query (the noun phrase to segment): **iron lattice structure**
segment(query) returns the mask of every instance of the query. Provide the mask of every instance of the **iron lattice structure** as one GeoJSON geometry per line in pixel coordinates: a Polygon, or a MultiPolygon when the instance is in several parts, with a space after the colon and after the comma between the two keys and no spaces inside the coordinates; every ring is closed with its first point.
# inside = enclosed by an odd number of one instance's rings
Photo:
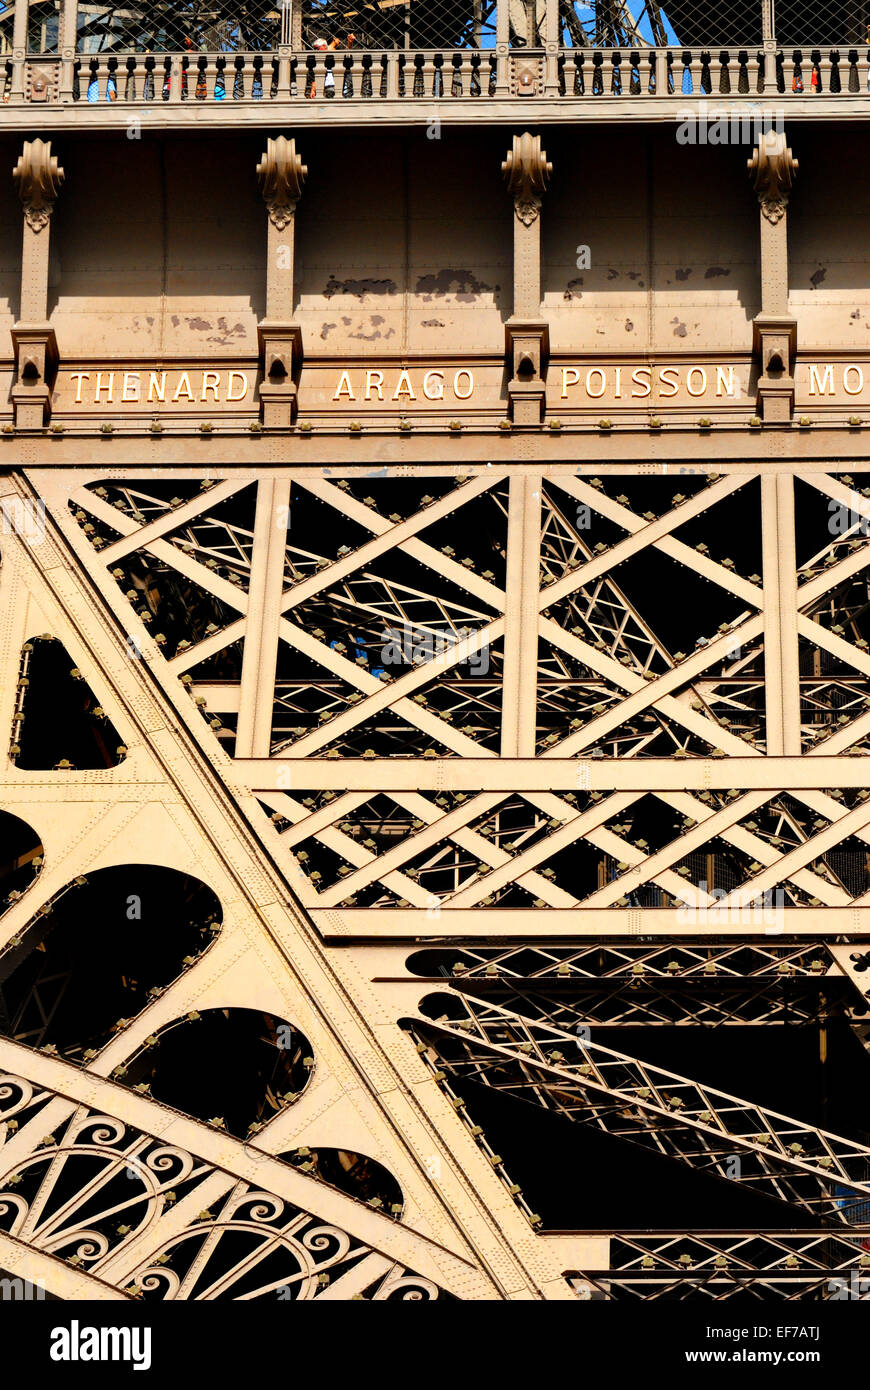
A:
{"type": "MultiPolygon", "coordinates": [[[[230,4],[192,0],[180,5],[166,2],[105,5],[84,2],[77,6],[77,45],[79,52],[180,53],[276,52],[281,44],[300,49],[325,48],[362,51],[494,49],[500,32],[495,0],[302,0],[299,4],[261,0],[230,4]]],[[[636,5],[620,0],[553,0],[552,29],[566,49],[603,51],[660,48],[708,50],[728,47],[735,63],[740,50],[773,41],[784,51],[798,51],[810,68],[820,60],[813,52],[815,45],[845,47],[866,44],[870,12],[864,0],[842,0],[821,10],[809,8],[802,0],[741,0],[741,4],[699,6],[686,0],[642,0],[636,5]]],[[[515,48],[544,49],[550,24],[548,0],[504,0],[503,37],[515,48]]],[[[57,52],[58,18],[54,5],[30,6],[28,46],[30,52],[57,52]]],[[[14,10],[2,17],[11,32],[14,10]]]]}
{"type": "Polygon", "coordinates": [[[754,468],[670,478],[638,470],[430,465],[381,468],[300,466],[257,476],[239,472],[35,469],[6,477],[3,514],[37,520],[8,527],[1,558],[3,722],[9,737],[1,804],[10,844],[0,895],[0,1264],[46,1274],[67,1297],[374,1299],[544,1297],[830,1297],[867,1264],[870,1155],[859,1103],[847,1133],[646,1056],[641,1030],[845,1030],[864,1035],[870,796],[863,784],[870,712],[867,600],[870,475],[754,468]],[[576,1232],[570,1248],[540,1213],[521,1158],[489,1135],[490,1095],[570,1127],[760,1195],[801,1231],[576,1232]],[[247,1049],[245,1080],[212,1110],[204,1075],[178,1061],[228,1046],[247,1049]],[[79,962],[65,946],[70,921],[93,920],[95,958],[113,950],[104,988],[82,1003],[79,962]],[[139,907],[129,932],[98,935],[118,910],[119,873],[139,907]],[[175,875],[159,914],[149,864],[175,875]],[[831,503],[851,519],[832,535],[831,503]]]}

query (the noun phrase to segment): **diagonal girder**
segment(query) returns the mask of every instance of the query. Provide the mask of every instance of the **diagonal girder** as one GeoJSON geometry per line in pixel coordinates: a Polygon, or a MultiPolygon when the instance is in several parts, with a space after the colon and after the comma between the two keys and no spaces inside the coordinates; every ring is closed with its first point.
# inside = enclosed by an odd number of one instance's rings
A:
{"type": "Polygon", "coordinates": [[[747,1294],[759,1300],[797,1300],[870,1296],[870,1231],[845,1237],[828,1229],[796,1232],[621,1232],[610,1236],[610,1262],[607,1268],[586,1268],[581,1276],[569,1275],[579,1288],[585,1279],[611,1299],[629,1298],[658,1301],[700,1296],[716,1302],[747,1294]]]}
{"type": "Polygon", "coordinates": [[[415,1020],[407,1025],[427,1041],[437,1064],[456,1077],[464,1075],[562,1113],[580,1123],[594,1125],[605,1132],[833,1220],[849,1223],[849,1208],[870,1201],[870,1147],[732,1095],[535,1020],[531,1020],[495,1005],[449,995],[453,1012],[462,1010],[463,1019],[415,1020]],[[739,1176],[733,1178],[728,1168],[736,1153],[740,1157],[739,1176]],[[845,1204],[838,1188],[850,1195],[845,1204]]]}

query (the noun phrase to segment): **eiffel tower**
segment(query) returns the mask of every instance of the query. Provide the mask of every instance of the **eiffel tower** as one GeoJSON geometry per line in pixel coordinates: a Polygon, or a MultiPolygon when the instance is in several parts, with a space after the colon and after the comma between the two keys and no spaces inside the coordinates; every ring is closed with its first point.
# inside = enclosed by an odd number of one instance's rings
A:
{"type": "MultiPolygon", "coordinates": [[[[682,67],[699,95],[732,67],[735,97],[773,103],[803,61],[801,177],[811,188],[825,162],[818,129],[866,87],[867,56],[781,57],[710,55],[699,15],[586,11],[547,0],[520,34],[525,7],[379,6],[363,19],[315,7],[109,9],[63,2],[58,16],[33,3],[8,15],[6,228],[22,254],[6,272],[8,348],[0,466],[0,1270],[68,1301],[825,1301],[870,1278],[870,1126],[865,1111],[870,905],[869,471],[861,398],[867,361],[836,287],[789,254],[789,217],[814,218],[783,132],[741,150],[686,149],[671,138],[682,67]],[[623,71],[619,86],[573,86],[581,61],[623,71]],[[599,99],[604,120],[577,160],[578,131],[599,99]],[[619,141],[630,120],[640,154],[624,176],[619,141]],[[661,185],[675,168],[692,169],[676,203],[661,185]]],[[[784,7],[808,54],[816,30],[784,7]]]]}

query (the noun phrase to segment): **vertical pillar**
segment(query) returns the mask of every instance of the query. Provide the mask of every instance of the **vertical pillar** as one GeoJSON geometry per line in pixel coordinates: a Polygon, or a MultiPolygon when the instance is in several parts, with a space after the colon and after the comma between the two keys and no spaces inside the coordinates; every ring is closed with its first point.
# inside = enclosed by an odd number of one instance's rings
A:
{"type": "Polygon", "coordinates": [[[26,53],[27,45],[27,33],[29,6],[26,0],[20,0],[15,9],[13,21],[12,47],[15,54],[20,52],[22,56],[26,53]]]}
{"type": "Polygon", "coordinates": [[[514,205],[513,314],[506,324],[506,351],[510,375],[508,393],[512,419],[519,425],[539,424],[544,414],[546,386],[545,374],[549,347],[547,323],[541,319],[541,240],[540,215],[542,200],[552,169],[541,146],[541,138],[527,132],[515,138],[502,167],[514,205]]]}
{"type": "Polygon", "coordinates": [[[29,6],[27,0],[18,0],[13,17],[12,49],[13,67],[11,95],[13,100],[22,98],[24,89],[24,80],[27,45],[27,31],[29,6]]]}
{"type": "Polygon", "coordinates": [[[267,427],[290,426],[296,418],[297,400],[296,380],[302,357],[301,328],[293,322],[295,251],[295,211],[308,170],[295,150],[295,140],[281,136],[268,140],[266,151],[257,167],[262,193],[268,210],[267,233],[266,317],[258,326],[261,378],[259,393],[263,422],[267,427]]]}
{"type": "Polygon", "coordinates": [[[547,95],[555,96],[559,94],[558,68],[559,48],[559,0],[546,0],[545,22],[544,29],[545,67],[544,90],[547,95]]]}
{"type": "Polygon", "coordinates": [[[11,394],[18,428],[41,428],[50,416],[52,385],[57,365],[57,344],[54,330],[47,321],[50,227],[55,200],[65,174],[51,152],[51,143],[38,139],[25,143],[13,173],[23,207],[23,229],[21,286],[19,319],[11,328],[17,375],[11,394]]]}
{"type": "Polygon", "coordinates": [[[765,687],[767,754],[773,756],[799,756],[801,752],[799,668],[797,615],[797,583],[794,526],[794,479],[789,473],[765,475],[762,480],[765,687]]]}
{"type": "Polygon", "coordinates": [[[290,478],[262,478],[258,484],[251,575],[246,623],[235,756],[269,758],[271,749],[271,734],[278,651],[287,527],[289,518],[290,478]]]}
{"type": "Polygon", "coordinates": [[[788,313],[787,203],[798,166],[783,132],[771,130],[763,133],[747,166],[759,201],[761,286],[761,310],[753,324],[753,346],[760,368],[757,390],[757,413],[767,422],[789,422],[794,404],[793,370],[797,336],[797,321],[788,313]]]}
{"type": "Polygon", "coordinates": [[[536,722],[540,580],[541,476],[523,473],[511,477],[508,512],[508,526],[501,757],[534,758],[536,749],[536,722]]]}
{"type": "Polygon", "coordinates": [[[769,42],[775,43],[775,33],[774,0],[761,0],[762,41],[766,44],[769,42]]]}
{"type": "Polygon", "coordinates": [[[507,97],[510,91],[509,72],[510,29],[509,24],[509,0],[496,0],[496,83],[495,96],[499,98],[507,97]]]}
{"type": "Polygon", "coordinates": [[[779,571],[779,634],[781,669],[783,753],[787,756],[801,756],[801,748],[798,608],[794,494],[795,480],[791,473],[783,471],[776,476],[777,540],[779,571]]]}
{"type": "Polygon", "coordinates": [[[77,38],[77,0],[61,0],[61,9],[58,44],[59,55],[61,60],[59,94],[62,103],[70,103],[73,99],[74,66],[76,58],[77,38]]]}

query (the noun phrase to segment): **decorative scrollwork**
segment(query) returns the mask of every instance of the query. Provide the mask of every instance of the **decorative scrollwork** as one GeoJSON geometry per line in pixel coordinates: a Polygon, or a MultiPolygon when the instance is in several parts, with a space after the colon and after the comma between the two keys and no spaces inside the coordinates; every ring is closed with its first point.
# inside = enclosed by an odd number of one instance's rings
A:
{"type": "Polygon", "coordinates": [[[433,1301],[443,1297],[443,1293],[433,1281],[426,1279],[396,1265],[387,1274],[372,1290],[369,1295],[370,1301],[433,1301]]]}
{"type": "Polygon", "coordinates": [[[268,209],[270,219],[279,231],[283,231],[293,217],[307,174],[307,167],[296,151],[295,140],[280,136],[268,139],[266,150],[257,168],[262,193],[268,209]]]}
{"type": "Polygon", "coordinates": [[[758,197],[762,214],[771,224],[776,224],[783,217],[788,200],[799,166],[787,144],[784,132],[771,130],[764,133],[747,164],[747,169],[753,180],[753,185],[758,197]]]}
{"type": "Polygon", "coordinates": [[[509,193],[513,196],[516,215],[527,227],[540,215],[541,197],[546,188],[553,167],[541,145],[541,136],[528,133],[514,137],[512,147],[502,164],[502,171],[505,176],[509,193]]]}
{"type": "Polygon", "coordinates": [[[37,234],[48,224],[56,198],[65,175],[56,157],[51,154],[51,144],[40,139],[25,142],[13,173],[23,205],[27,224],[37,234]]]}
{"type": "MultiPolygon", "coordinates": [[[[146,1238],[138,1269],[124,1279],[129,1292],[146,1300],[249,1300],[266,1297],[296,1301],[313,1301],[375,1253],[369,1242],[270,1191],[237,1180],[207,1209],[180,1230],[160,1226],[167,1210],[219,1174],[211,1164],[130,1126],[115,1116],[77,1108],[0,1177],[0,1229],[97,1276],[123,1245],[146,1238]]],[[[415,1300],[444,1296],[435,1284],[395,1265],[388,1280],[380,1275],[373,1297],[415,1300]]],[[[18,1077],[1,1076],[0,1107],[31,1103],[35,1088],[18,1077]]]]}

